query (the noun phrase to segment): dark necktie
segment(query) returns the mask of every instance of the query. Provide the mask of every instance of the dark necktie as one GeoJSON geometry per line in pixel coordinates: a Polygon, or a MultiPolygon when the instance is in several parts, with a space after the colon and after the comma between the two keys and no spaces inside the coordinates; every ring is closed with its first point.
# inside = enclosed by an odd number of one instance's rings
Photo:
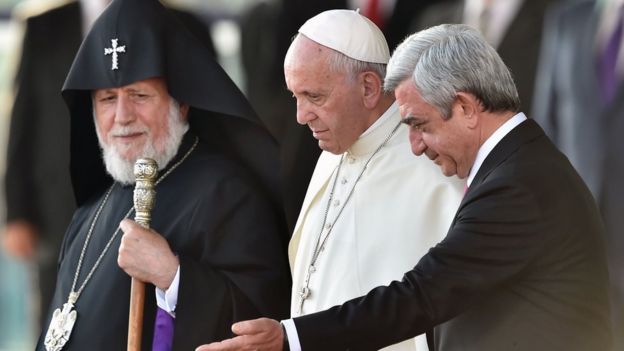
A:
{"type": "Polygon", "coordinates": [[[611,103],[614,97],[618,87],[619,81],[616,70],[618,55],[622,38],[624,14],[624,6],[619,11],[617,22],[599,58],[598,65],[598,72],[600,85],[603,101],[607,104],[611,103]]]}

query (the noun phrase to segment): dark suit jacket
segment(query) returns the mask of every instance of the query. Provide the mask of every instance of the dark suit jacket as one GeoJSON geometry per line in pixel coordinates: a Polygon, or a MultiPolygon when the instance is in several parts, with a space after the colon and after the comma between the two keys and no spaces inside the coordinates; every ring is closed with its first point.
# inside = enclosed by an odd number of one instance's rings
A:
{"type": "Polygon", "coordinates": [[[294,319],[303,350],[373,350],[419,334],[435,326],[435,350],[453,351],[550,350],[609,350],[610,332],[607,293],[607,276],[599,213],[587,188],[565,157],[559,152],[534,121],[528,119],[504,137],[485,160],[460,206],[446,238],[428,252],[411,271],[407,272],[401,282],[395,281],[387,287],[378,287],[365,296],[325,311],[294,319]]]}
{"type": "Polygon", "coordinates": [[[612,295],[612,314],[616,339],[616,350],[624,349],[624,159],[624,145],[621,134],[624,129],[624,83],[620,85],[612,104],[606,104],[601,97],[596,71],[597,51],[595,42],[601,14],[594,1],[581,0],[556,8],[547,16],[542,53],[537,82],[533,115],[556,144],[567,156],[591,190],[600,207],[605,222],[612,295]]]}
{"type": "MultiPolygon", "coordinates": [[[[525,0],[518,11],[517,15],[512,21],[497,50],[499,54],[512,73],[515,82],[517,87],[523,111],[531,111],[535,80],[541,40],[544,16],[547,8],[557,0],[525,0]]],[[[464,12],[464,0],[457,0],[444,2],[430,7],[415,21],[413,27],[414,31],[421,30],[436,25],[446,23],[462,23],[464,12]]]]}

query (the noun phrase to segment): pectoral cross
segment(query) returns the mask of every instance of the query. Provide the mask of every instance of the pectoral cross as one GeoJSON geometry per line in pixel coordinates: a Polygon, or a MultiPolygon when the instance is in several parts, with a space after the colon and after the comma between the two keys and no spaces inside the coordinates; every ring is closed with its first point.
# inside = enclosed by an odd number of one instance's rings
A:
{"type": "Polygon", "coordinates": [[[311,294],[311,292],[309,288],[309,283],[312,272],[313,274],[316,270],[316,269],[314,265],[310,265],[306,274],[306,277],[304,281],[304,286],[299,290],[298,294],[300,298],[300,301],[297,314],[302,316],[302,311],[305,300],[309,298],[311,294]]]}
{"type": "Polygon", "coordinates": [[[127,52],[125,50],[126,46],[125,45],[121,46],[118,46],[118,39],[111,39],[112,47],[110,48],[105,48],[104,50],[104,54],[107,55],[112,54],[112,66],[111,70],[116,70],[119,68],[118,65],[118,53],[123,53],[127,52]]]}
{"type": "Polygon", "coordinates": [[[58,307],[54,312],[44,340],[44,345],[47,351],[61,351],[69,339],[75,324],[77,316],[77,312],[74,309],[74,305],[79,295],[72,291],[69,295],[68,302],[63,305],[62,310],[58,307]]]}

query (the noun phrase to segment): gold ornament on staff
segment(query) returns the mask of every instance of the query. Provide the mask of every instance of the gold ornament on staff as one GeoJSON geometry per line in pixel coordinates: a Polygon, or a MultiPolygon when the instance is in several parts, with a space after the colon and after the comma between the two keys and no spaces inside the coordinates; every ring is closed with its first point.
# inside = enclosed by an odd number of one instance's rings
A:
{"type": "Polygon", "coordinates": [[[141,158],[136,161],[134,167],[134,173],[136,180],[134,192],[135,221],[145,228],[149,228],[151,217],[151,211],[154,206],[156,193],[154,189],[157,176],[158,168],[157,164],[154,160],[147,158],[141,158]]]}
{"type": "MultiPolygon", "coordinates": [[[[136,161],[134,167],[134,173],[136,180],[133,199],[134,200],[135,216],[134,220],[144,228],[149,229],[151,218],[151,211],[154,207],[156,191],[154,191],[158,169],[158,165],[154,160],[147,158],[141,158],[136,161]]],[[[132,278],[131,287],[128,338],[127,351],[141,351],[141,346],[143,314],[145,295],[145,283],[135,278],[132,278]]]]}

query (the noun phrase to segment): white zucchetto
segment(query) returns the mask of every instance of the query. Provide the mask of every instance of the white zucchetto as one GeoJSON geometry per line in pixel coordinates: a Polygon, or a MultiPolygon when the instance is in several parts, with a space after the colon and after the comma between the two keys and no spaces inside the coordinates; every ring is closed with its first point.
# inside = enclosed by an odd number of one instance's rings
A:
{"type": "Polygon", "coordinates": [[[380,29],[371,21],[357,11],[337,9],[323,12],[310,19],[303,24],[298,32],[311,40],[317,43],[337,51],[349,57],[357,60],[366,62],[387,64],[389,60],[390,56],[388,45],[384,36],[380,29]]]}

